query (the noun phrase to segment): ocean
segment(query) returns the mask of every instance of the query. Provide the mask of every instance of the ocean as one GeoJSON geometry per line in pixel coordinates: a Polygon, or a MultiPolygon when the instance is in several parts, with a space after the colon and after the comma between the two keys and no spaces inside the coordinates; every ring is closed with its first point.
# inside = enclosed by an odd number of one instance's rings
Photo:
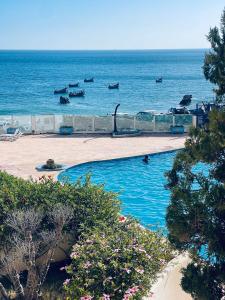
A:
{"type": "Polygon", "coordinates": [[[133,51],[4,51],[0,51],[0,115],[13,114],[21,115],[30,114],[55,114],[104,115],[112,113],[117,103],[121,104],[119,112],[134,113],[145,110],[155,110],[165,112],[171,107],[176,107],[185,94],[193,94],[193,104],[203,101],[209,101],[213,99],[212,85],[204,79],[202,68],[204,57],[206,50],[201,49],[197,50],[155,50],[133,51]],[[71,98],[71,103],[67,105],[59,105],[59,95],[54,95],[53,91],[78,81],[80,82],[80,88],[85,90],[86,94],[84,98],[71,98]],[[109,90],[107,85],[114,82],[120,82],[120,90],[109,90]],[[94,77],[94,83],[83,83],[85,77],[94,77]],[[163,82],[157,84],[154,79],[163,76],[163,82]]]}

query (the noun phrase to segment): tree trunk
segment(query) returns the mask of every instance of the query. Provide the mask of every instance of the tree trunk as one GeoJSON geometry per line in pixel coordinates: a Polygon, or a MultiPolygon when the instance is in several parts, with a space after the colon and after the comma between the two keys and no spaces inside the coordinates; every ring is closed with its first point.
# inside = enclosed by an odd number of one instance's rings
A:
{"type": "Polygon", "coordinates": [[[8,294],[7,293],[3,285],[0,283],[0,294],[2,295],[3,299],[4,300],[9,300],[8,294]]]}

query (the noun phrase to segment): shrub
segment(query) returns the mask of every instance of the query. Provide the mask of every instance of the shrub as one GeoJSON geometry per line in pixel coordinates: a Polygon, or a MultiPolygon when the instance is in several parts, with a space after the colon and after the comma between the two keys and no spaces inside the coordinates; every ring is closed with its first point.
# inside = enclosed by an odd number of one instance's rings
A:
{"type": "Polygon", "coordinates": [[[71,255],[72,262],[70,266],[64,267],[71,278],[66,280],[64,284],[68,299],[113,299],[117,300],[126,299],[142,299],[142,296],[146,295],[155,279],[157,274],[172,257],[172,253],[171,248],[166,240],[158,233],[141,228],[139,224],[132,220],[124,217],[120,217],[120,222],[118,222],[112,227],[106,227],[101,230],[96,230],[90,235],[84,235],[80,241],[74,245],[71,255]]]}
{"type": "Polygon", "coordinates": [[[50,177],[40,177],[38,181],[31,180],[27,181],[10,175],[4,172],[0,172],[0,247],[3,245],[8,236],[8,232],[5,226],[5,221],[9,212],[15,209],[20,209],[32,207],[46,212],[46,214],[51,211],[54,206],[61,203],[72,207],[73,213],[73,217],[68,228],[69,233],[73,236],[73,243],[77,240],[80,234],[93,228],[105,224],[113,224],[117,218],[120,210],[119,202],[115,193],[105,191],[103,185],[92,185],[88,176],[84,184],[79,181],[75,184],[71,184],[67,183],[63,184],[57,181],[53,181],[50,177]]]}

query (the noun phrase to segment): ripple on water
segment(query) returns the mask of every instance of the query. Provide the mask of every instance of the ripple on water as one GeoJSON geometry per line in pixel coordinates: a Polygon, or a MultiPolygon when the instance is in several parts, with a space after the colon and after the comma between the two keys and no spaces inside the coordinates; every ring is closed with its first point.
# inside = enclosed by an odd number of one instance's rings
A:
{"type": "Polygon", "coordinates": [[[88,173],[93,174],[91,179],[93,183],[104,183],[107,190],[118,192],[122,205],[122,213],[126,215],[131,215],[139,220],[145,226],[150,225],[165,228],[165,219],[166,209],[168,205],[170,195],[169,191],[164,188],[165,182],[166,184],[165,172],[171,169],[175,152],[174,152],[151,155],[149,164],[144,164],[142,161],[142,157],[135,157],[124,159],[88,163],[79,165],[62,172],[59,176],[59,181],[66,177],[71,182],[75,182],[80,176],[84,176],[88,173]]]}

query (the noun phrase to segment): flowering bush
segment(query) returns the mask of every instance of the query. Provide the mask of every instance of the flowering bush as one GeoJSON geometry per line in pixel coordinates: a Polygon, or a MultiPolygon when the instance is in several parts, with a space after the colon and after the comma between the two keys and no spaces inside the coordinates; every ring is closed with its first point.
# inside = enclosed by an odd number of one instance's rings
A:
{"type": "Polygon", "coordinates": [[[158,273],[172,257],[172,249],[166,240],[158,233],[142,228],[134,221],[128,218],[123,217],[119,217],[118,222],[112,226],[94,232],[90,235],[85,235],[79,242],[74,245],[71,255],[72,262],[70,266],[64,267],[70,277],[64,283],[64,288],[69,299],[80,299],[84,300],[95,299],[108,300],[113,299],[117,300],[140,299],[148,292],[158,273]]]}
{"type": "MultiPolygon", "coordinates": [[[[50,176],[41,176],[37,181],[21,179],[0,171],[0,249],[8,238],[8,232],[5,228],[5,220],[9,212],[14,209],[22,209],[32,207],[47,213],[52,211],[52,209],[57,204],[63,203],[70,206],[73,210],[74,215],[67,229],[73,239],[73,243],[75,243],[81,233],[89,231],[101,224],[110,224],[116,221],[120,210],[120,206],[115,193],[105,191],[104,186],[91,184],[89,175],[83,185],[79,181],[74,184],[66,183],[62,184],[58,181],[54,181],[50,176]]],[[[46,218],[44,226],[46,226],[48,222],[46,218]]]]}

